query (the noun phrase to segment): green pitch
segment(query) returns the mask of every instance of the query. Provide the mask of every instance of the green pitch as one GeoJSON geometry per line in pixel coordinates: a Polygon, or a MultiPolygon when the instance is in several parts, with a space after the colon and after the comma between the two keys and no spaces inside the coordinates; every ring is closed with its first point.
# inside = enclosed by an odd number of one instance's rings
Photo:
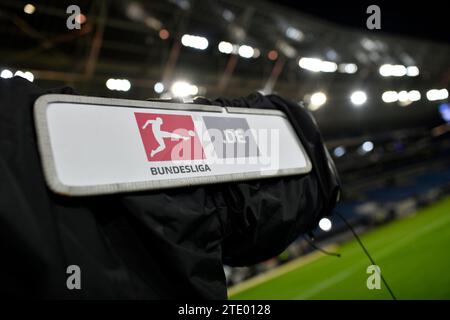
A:
{"type": "MultiPolygon", "coordinates": [[[[449,197],[419,212],[413,216],[396,221],[365,234],[361,237],[363,242],[380,268],[389,285],[398,299],[450,299],[450,197],[449,197]]],[[[354,240],[339,247],[338,251],[343,254],[341,258],[323,256],[313,261],[230,296],[231,299],[390,299],[390,295],[382,282],[380,290],[367,290],[366,282],[369,275],[366,270],[370,263],[354,240]]]]}

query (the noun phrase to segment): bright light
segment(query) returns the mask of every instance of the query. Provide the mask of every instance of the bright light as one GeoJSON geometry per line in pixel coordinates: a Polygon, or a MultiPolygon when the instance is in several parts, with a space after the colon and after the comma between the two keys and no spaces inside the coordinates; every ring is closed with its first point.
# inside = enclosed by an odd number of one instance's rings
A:
{"type": "Polygon", "coordinates": [[[310,100],[309,109],[314,111],[315,110],[319,109],[322,105],[326,103],[327,98],[325,94],[322,92],[317,92],[313,94],[312,94],[310,98],[310,100]]]}
{"type": "Polygon", "coordinates": [[[252,58],[254,54],[254,49],[251,47],[247,45],[243,45],[239,46],[238,54],[242,57],[245,58],[252,58]]]}
{"type": "Polygon", "coordinates": [[[188,96],[195,95],[198,93],[198,87],[187,82],[183,81],[177,81],[172,85],[171,90],[174,95],[180,97],[184,97],[188,96]]]}
{"type": "Polygon", "coordinates": [[[339,70],[341,73],[345,73],[352,74],[356,73],[358,69],[357,65],[353,63],[343,63],[339,65],[339,70]]]}
{"type": "Polygon", "coordinates": [[[125,79],[113,79],[111,78],[106,81],[106,87],[110,90],[123,91],[125,92],[130,90],[131,86],[131,84],[129,80],[125,79]]]}
{"type": "Polygon", "coordinates": [[[36,9],[34,5],[32,4],[26,4],[23,9],[23,10],[26,14],[30,14],[30,15],[34,13],[36,9]]]}
{"type": "Polygon", "coordinates": [[[367,96],[365,92],[361,91],[356,91],[352,93],[350,97],[351,101],[353,104],[358,106],[364,104],[367,100],[367,96]]]}
{"type": "Polygon", "coordinates": [[[382,94],[382,99],[385,103],[389,103],[396,102],[398,99],[398,93],[394,91],[387,91],[382,94]]]}
{"type": "Polygon", "coordinates": [[[379,73],[384,77],[392,76],[391,75],[391,65],[385,64],[383,65],[379,68],[379,73]]]}
{"type": "Polygon", "coordinates": [[[392,76],[400,77],[406,75],[407,71],[406,67],[402,65],[396,65],[392,66],[392,72],[391,70],[392,76]]]}
{"type": "Polygon", "coordinates": [[[426,94],[428,100],[431,101],[442,100],[447,99],[449,95],[447,89],[430,89],[426,94]]]}
{"type": "Polygon", "coordinates": [[[29,71],[23,72],[19,70],[14,73],[14,76],[18,76],[26,79],[31,82],[35,81],[34,80],[34,75],[30,72],[29,71]]]}
{"type": "Polygon", "coordinates": [[[407,73],[407,69],[406,67],[402,65],[398,65],[384,64],[379,69],[379,73],[384,77],[396,76],[397,77],[405,76],[407,73]]]}
{"type": "Polygon", "coordinates": [[[368,152],[372,151],[374,147],[374,145],[371,141],[367,141],[363,143],[361,147],[362,150],[367,153],[368,152]]]}
{"type": "Polygon", "coordinates": [[[333,152],[336,157],[343,157],[341,156],[345,155],[346,151],[345,147],[341,146],[339,146],[335,148],[333,152]]]}
{"type": "Polygon", "coordinates": [[[299,60],[299,66],[304,69],[314,72],[319,72],[321,69],[321,65],[322,61],[320,59],[314,58],[310,58],[304,57],[299,60]]]}
{"type": "Polygon", "coordinates": [[[322,218],[319,222],[319,228],[324,231],[327,232],[331,230],[332,226],[332,222],[327,218],[322,218]]]}
{"type": "Polygon", "coordinates": [[[189,47],[190,47],[201,50],[205,50],[208,46],[209,45],[208,40],[204,37],[186,34],[182,36],[181,41],[184,46],[189,47]]]}
{"type": "Polygon", "coordinates": [[[419,68],[416,66],[411,66],[407,67],[407,76],[414,77],[419,75],[420,73],[419,68]]]}
{"type": "Polygon", "coordinates": [[[304,37],[304,36],[303,32],[293,27],[288,27],[286,31],[286,36],[291,39],[297,41],[301,41],[304,37]]]}
{"type": "Polygon", "coordinates": [[[405,102],[409,101],[409,97],[408,92],[403,90],[398,93],[398,101],[401,102],[405,102]]]}
{"type": "Polygon", "coordinates": [[[106,87],[110,90],[116,90],[116,79],[113,79],[111,78],[106,81],[106,87]]]}
{"type": "Polygon", "coordinates": [[[421,99],[421,95],[419,91],[417,90],[412,90],[408,92],[406,91],[394,92],[396,91],[388,91],[384,92],[382,96],[382,100],[387,103],[390,103],[398,101],[403,105],[407,105],[411,103],[411,102],[418,101],[421,99]]]}
{"type": "Polygon", "coordinates": [[[421,99],[421,95],[419,91],[417,90],[412,90],[408,92],[408,99],[411,101],[419,101],[421,99]]]}
{"type": "Polygon", "coordinates": [[[154,91],[157,93],[162,93],[164,91],[164,87],[163,83],[159,82],[157,82],[154,86],[154,91]]]}
{"type": "Polygon", "coordinates": [[[338,68],[337,64],[333,62],[329,61],[324,61],[320,59],[316,58],[312,58],[304,57],[299,60],[299,66],[304,69],[314,72],[335,72],[338,68]]]}
{"type": "Polygon", "coordinates": [[[13,76],[13,73],[9,70],[7,69],[5,69],[1,71],[0,76],[0,77],[5,79],[10,78],[14,77],[13,76]]]}
{"type": "Polygon", "coordinates": [[[221,41],[218,46],[218,50],[222,53],[227,54],[231,54],[233,51],[233,45],[230,43],[225,41],[221,41]]]}
{"type": "Polygon", "coordinates": [[[325,72],[336,72],[336,71],[338,68],[337,64],[333,62],[327,61],[322,61],[321,63],[321,67],[320,71],[325,72]]]}

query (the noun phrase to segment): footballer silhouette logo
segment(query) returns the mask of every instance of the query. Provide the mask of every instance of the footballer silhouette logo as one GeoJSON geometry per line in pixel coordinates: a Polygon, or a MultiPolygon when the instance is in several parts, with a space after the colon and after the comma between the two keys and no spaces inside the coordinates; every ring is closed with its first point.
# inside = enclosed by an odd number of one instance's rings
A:
{"type": "Polygon", "coordinates": [[[204,153],[199,139],[195,131],[194,123],[190,115],[155,114],[153,113],[135,113],[135,117],[137,122],[148,161],[163,161],[186,160],[191,160],[204,159],[204,153]]]}

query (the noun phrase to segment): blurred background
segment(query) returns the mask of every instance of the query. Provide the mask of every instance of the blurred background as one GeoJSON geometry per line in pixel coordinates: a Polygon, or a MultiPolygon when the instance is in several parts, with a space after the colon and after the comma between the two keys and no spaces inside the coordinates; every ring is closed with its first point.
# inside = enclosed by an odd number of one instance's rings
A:
{"type": "MultiPolygon", "coordinates": [[[[404,298],[450,298],[449,252],[450,236],[450,203],[447,197],[450,190],[450,108],[449,100],[450,62],[449,19],[443,4],[402,2],[388,3],[378,2],[381,12],[381,30],[369,30],[366,26],[368,3],[339,5],[333,2],[207,0],[119,0],[35,1],[2,0],[0,4],[0,77],[21,76],[44,88],[71,86],[84,95],[137,99],[205,96],[209,98],[245,96],[256,91],[266,94],[274,93],[306,105],[315,116],[329,150],[335,161],[344,186],[341,202],[337,208],[366,239],[370,251],[383,262],[394,288],[404,298]],[[67,29],[67,7],[73,4],[81,9],[75,18],[81,29],[67,29]],[[385,249],[396,243],[401,243],[386,253],[385,249]]],[[[231,298],[389,298],[385,290],[371,291],[365,287],[367,260],[353,245],[351,235],[341,220],[335,216],[322,221],[315,233],[316,244],[344,253],[342,258],[323,256],[314,259],[315,250],[301,237],[281,255],[264,263],[246,268],[225,268],[231,298]]]]}

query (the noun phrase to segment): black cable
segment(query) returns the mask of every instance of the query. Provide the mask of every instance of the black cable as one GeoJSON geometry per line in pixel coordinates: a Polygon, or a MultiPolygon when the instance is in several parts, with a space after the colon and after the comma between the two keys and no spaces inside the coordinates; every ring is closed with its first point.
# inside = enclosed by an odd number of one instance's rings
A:
{"type": "MultiPolygon", "coordinates": [[[[338,217],[345,223],[349,230],[350,230],[362,249],[372,264],[373,265],[377,265],[363,244],[359,237],[350,224],[339,212],[335,212],[338,217]]],[[[384,284],[388,290],[393,300],[397,300],[393,292],[386,281],[382,273],[383,272],[380,272],[380,276],[384,284]]]]}
{"type": "Polygon", "coordinates": [[[318,247],[317,245],[312,242],[313,238],[311,235],[309,235],[311,239],[311,240],[304,236],[304,238],[308,243],[311,247],[327,255],[339,257],[341,257],[341,254],[339,253],[331,252],[327,251],[322,248],[318,247]]]}

